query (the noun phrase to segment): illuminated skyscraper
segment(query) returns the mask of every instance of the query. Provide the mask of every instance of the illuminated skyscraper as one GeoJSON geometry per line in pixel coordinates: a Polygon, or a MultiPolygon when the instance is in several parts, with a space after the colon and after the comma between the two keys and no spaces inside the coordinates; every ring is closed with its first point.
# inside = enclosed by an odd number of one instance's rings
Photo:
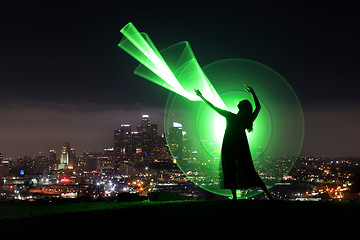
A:
{"type": "Polygon", "coordinates": [[[70,146],[68,143],[68,148],[69,160],[68,167],[69,169],[73,169],[75,165],[76,166],[77,165],[77,161],[75,153],[75,148],[70,148],[70,146]]]}
{"type": "Polygon", "coordinates": [[[148,132],[150,130],[150,126],[149,115],[142,115],[141,126],[140,124],[141,128],[139,129],[137,129],[143,132],[148,132]]]}
{"type": "Polygon", "coordinates": [[[173,122],[173,127],[169,128],[168,138],[169,140],[169,146],[171,151],[175,156],[180,157],[182,156],[183,140],[183,136],[182,132],[183,132],[181,123],[173,122]]]}
{"type": "Polygon", "coordinates": [[[157,128],[158,128],[157,124],[150,124],[149,115],[142,115],[141,125],[140,123],[138,126],[138,130],[141,136],[141,140],[142,150],[143,153],[145,158],[151,158],[151,153],[152,155],[155,145],[156,147],[157,141],[157,128]]]}
{"type": "Polygon", "coordinates": [[[60,157],[60,163],[58,167],[58,169],[67,169],[69,162],[69,154],[68,150],[69,144],[67,143],[65,143],[62,148],[61,150],[60,157]]]}

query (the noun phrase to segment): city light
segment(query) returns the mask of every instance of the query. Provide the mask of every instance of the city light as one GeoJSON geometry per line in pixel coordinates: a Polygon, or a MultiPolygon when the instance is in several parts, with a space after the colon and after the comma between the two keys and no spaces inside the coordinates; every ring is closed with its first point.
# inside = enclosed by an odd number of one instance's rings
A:
{"type": "Polygon", "coordinates": [[[69,183],[70,179],[66,177],[64,177],[60,179],[60,182],[63,183],[69,183]]]}

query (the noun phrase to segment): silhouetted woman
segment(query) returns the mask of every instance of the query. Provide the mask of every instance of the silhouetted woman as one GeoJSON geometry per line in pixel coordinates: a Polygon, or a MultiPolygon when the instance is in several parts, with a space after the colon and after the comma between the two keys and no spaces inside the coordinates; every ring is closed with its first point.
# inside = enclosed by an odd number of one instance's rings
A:
{"type": "Polygon", "coordinates": [[[253,128],[253,123],[256,118],[257,117],[261,107],[254,90],[250,87],[246,85],[245,89],[253,96],[256,108],[253,113],[251,103],[247,100],[240,101],[238,105],[239,112],[236,114],[230,112],[216,107],[202,96],[200,90],[195,90],[196,94],[215,111],[226,118],[227,124],[222,144],[221,157],[223,176],[223,188],[227,189],[231,189],[234,201],[237,199],[236,194],[236,189],[247,189],[256,187],[260,187],[271,200],[275,200],[257,173],[254,167],[247,138],[245,131],[251,132],[253,128]]]}

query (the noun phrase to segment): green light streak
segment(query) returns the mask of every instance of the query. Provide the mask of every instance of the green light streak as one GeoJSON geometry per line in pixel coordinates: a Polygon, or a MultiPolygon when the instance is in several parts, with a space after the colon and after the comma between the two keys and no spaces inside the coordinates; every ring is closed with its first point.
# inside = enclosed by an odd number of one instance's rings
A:
{"type": "Polygon", "coordinates": [[[157,82],[156,83],[173,91],[176,89],[177,92],[182,95],[184,94],[184,90],[177,80],[156,48],[147,35],[144,34],[145,38],[140,34],[132,23],[129,23],[119,31],[125,36],[118,45],[145,66],[158,76],[164,81],[163,83],[157,82]]]}
{"type": "Polygon", "coordinates": [[[120,31],[124,36],[118,45],[142,64],[134,71],[134,73],[144,78],[170,90],[192,101],[199,101],[199,99],[194,92],[194,89],[201,89],[205,98],[212,99],[213,104],[226,110],[227,108],[207,77],[203,72],[197,61],[191,48],[188,42],[182,42],[173,45],[159,52],[150,39],[147,34],[138,32],[138,31],[132,23],[129,23],[124,27],[120,31]]]}

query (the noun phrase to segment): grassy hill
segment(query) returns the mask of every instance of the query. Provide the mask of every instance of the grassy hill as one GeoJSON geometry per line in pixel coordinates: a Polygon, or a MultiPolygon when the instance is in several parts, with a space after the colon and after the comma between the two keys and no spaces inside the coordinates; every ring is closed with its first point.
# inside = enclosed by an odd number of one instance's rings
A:
{"type": "Polygon", "coordinates": [[[144,234],[153,233],[177,232],[179,237],[184,237],[191,232],[198,234],[226,233],[231,235],[236,231],[253,231],[257,234],[282,230],[313,231],[329,229],[334,230],[356,230],[359,225],[360,207],[360,201],[338,202],[301,202],[279,201],[255,201],[245,200],[229,201],[183,201],[161,202],[88,202],[66,203],[39,203],[13,202],[0,204],[0,228],[4,231],[18,232],[19,234],[30,233],[41,233],[46,230],[54,231],[60,234],[70,234],[74,236],[97,236],[103,234],[110,236],[118,236],[124,233],[144,234]]]}

